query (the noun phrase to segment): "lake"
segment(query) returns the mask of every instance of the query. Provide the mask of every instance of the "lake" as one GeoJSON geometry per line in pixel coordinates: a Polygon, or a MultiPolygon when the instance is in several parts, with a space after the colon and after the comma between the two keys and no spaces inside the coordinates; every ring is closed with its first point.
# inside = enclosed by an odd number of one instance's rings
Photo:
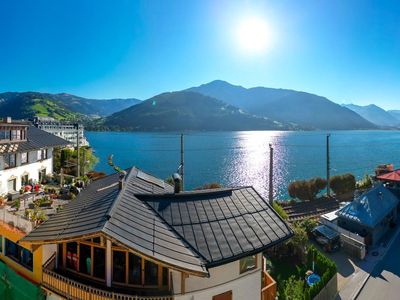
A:
{"type": "MultiPolygon", "coordinates": [[[[287,185],[294,180],[311,178],[317,176],[326,177],[326,132],[319,131],[301,132],[261,131],[247,131],[245,132],[202,132],[185,134],[185,189],[189,190],[208,183],[217,182],[225,186],[254,186],[264,197],[268,196],[269,157],[269,143],[274,147],[274,193],[276,199],[287,199],[287,185]]],[[[108,155],[113,154],[115,164],[123,168],[135,166],[151,174],[164,179],[175,173],[180,163],[180,135],[172,133],[103,132],[86,132],[87,137],[99,160],[96,169],[108,173],[114,172],[108,164],[108,155]]],[[[377,164],[394,163],[396,168],[400,161],[400,131],[332,131],[330,140],[331,170],[332,175],[350,172],[359,179],[368,173],[372,173],[377,164]]]]}

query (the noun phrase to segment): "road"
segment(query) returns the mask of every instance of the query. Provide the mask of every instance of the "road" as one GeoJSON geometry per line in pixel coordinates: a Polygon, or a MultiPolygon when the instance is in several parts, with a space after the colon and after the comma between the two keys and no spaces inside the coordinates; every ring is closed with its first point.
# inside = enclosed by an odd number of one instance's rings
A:
{"type": "Polygon", "coordinates": [[[377,299],[388,300],[395,300],[400,299],[400,258],[399,254],[400,244],[400,235],[398,235],[395,242],[391,246],[384,258],[376,267],[357,298],[359,300],[373,300],[377,299]]]}

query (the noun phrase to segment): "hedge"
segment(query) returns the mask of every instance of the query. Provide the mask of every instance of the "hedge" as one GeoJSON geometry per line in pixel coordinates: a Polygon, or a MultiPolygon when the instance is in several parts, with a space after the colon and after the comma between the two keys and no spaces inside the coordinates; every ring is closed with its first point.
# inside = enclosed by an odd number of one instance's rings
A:
{"type": "Polygon", "coordinates": [[[309,300],[313,298],[320,293],[320,292],[328,283],[334,276],[337,272],[337,268],[335,263],[320,252],[316,249],[314,245],[309,245],[307,252],[307,265],[309,269],[312,269],[313,255],[314,257],[314,261],[315,273],[321,277],[320,281],[309,288],[309,293],[305,293],[305,300],[309,300]]]}

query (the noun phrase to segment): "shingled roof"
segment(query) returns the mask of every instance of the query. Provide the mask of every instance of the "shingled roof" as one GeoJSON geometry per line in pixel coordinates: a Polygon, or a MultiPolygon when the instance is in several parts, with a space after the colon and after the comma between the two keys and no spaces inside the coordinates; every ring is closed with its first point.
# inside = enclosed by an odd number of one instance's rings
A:
{"type": "Polygon", "coordinates": [[[79,238],[88,235],[103,234],[133,250],[166,264],[197,273],[208,274],[207,268],[219,265],[250,255],[258,253],[287,239],[293,234],[290,228],[262,198],[252,187],[186,192],[174,194],[172,187],[163,181],[135,168],[127,169],[122,189],[118,185],[119,174],[110,175],[94,182],[60,212],[30,233],[22,240],[33,243],[52,243],[79,238]]]}
{"type": "Polygon", "coordinates": [[[27,140],[18,142],[10,141],[10,143],[2,144],[0,146],[0,153],[17,153],[31,151],[46,148],[52,147],[67,146],[71,144],[71,143],[59,137],[47,132],[30,125],[27,131],[27,140]]]}

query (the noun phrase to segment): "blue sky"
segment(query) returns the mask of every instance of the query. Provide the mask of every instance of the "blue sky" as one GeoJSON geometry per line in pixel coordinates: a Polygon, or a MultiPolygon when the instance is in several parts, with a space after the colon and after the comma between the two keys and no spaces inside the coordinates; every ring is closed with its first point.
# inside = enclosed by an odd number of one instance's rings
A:
{"type": "Polygon", "coordinates": [[[377,104],[385,108],[400,108],[400,4],[396,1],[339,0],[335,1],[184,1],[64,0],[51,1],[37,0],[0,0],[0,91],[19,91],[66,92],[92,98],[134,97],[144,99],[165,91],[178,90],[219,79],[247,87],[260,86],[295,89],[323,95],[338,103],[377,104]],[[255,17],[266,21],[271,34],[268,49],[260,54],[242,53],[234,33],[241,20],[247,17],[255,17]]]}

